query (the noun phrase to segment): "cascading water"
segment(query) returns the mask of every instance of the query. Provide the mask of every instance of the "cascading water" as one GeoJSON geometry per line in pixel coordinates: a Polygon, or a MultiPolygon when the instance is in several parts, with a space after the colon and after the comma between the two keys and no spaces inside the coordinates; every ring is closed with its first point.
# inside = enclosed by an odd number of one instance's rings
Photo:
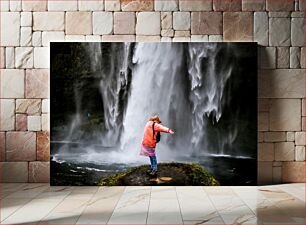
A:
{"type": "MultiPolygon", "coordinates": [[[[222,61],[222,65],[217,65],[217,57],[221,47],[216,43],[208,43],[204,44],[194,43],[190,43],[188,49],[189,57],[188,70],[188,74],[191,81],[190,100],[192,104],[192,120],[191,118],[192,126],[192,149],[199,153],[199,150],[204,148],[204,154],[208,149],[211,153],[224,154],[224,148],[225,144],[220,144],[228,141],[223,138],[219,137],[220,138],[218,149],[213,152],[212,153],[210,147],[211,147],[207,136],[207,125],[209,117],[212,121],[212,123],[218,123],[222,115],[222,112],[225,101],[224,96],[225,87],[229,78],[232,74],[232,68],[230,63],[222,61]]],[[[230,140],[234,141],[236,137],[231,137],[230,140]]],[[[234,126],[234,133],[236,129],[234,126]]]]}
{"type": "MultiPolygon", "coordinates": [[[[181,157],[186,158],[214,154],[233,154],[230,147],[236,139],[238,131],[237,125],[224,129],[215,129],[214,134],[210,135],[212,128],[217,126],[223,114],[224,107],[230,100],[229,90],[231,86],[229,82],[232,74],[232,58],[220,60],[220,55],[222,51],[226,53],[232,51],[230,44],[219,45],[215,43],[147,43],[128,44],[120,43],[96,43],[91,45],[88,52],[91,60],[92,70],[100,79],[99,88],[103,105],[104,125],[105,129],[100,135],[101,144],[106,147],[112,147],[117,148],[102,159],[111,161],[117,159],[123,162],[131,162],[139,160],[138,154],[142,138],[144,126],[152,115],[158,114],[162,120],[163,124],[176,131],[176,135],[170,137],[166,134],[162,134],[162,140],[158,146],[160,159],[168,161],[181,157]]],[[[80,124],[81,120],[77,113],[70,130],[70,137],[73,132],[77,132],[75,124],[80,124]]],[[[235,119],[236,115],[230,118],[235,119]]]]}
{"type": "MultiPolygon", "coordinates": [[[[158,148],[162,149],[159,153],[161,158],[167,159],[171,159],[170,151],[172,153],[172,157],[184,148],[187,149],[186,140],[190,139],[189,134],[190,127],[188,120],[188,116],[190,113],[188,105],[188,91],[184,85],[189,81],[184,74],[185,72],[183,62],[184,52],[184,48],[183,44],[174,45],[170,43],[138,43],[135,47],[133,57],[133,67],[132,74],[131,91],[124,121],[124,132],[122,136],[122,148],[131,158],[136,158],[138,154],[144,129],[146,123],[153,114],[158,114],[166,126],[170,127],[176,131],[176,135],[175,140],[166,135],[162,135],[162,140],[158,148]]],[[[186,150],[184,154],[189,154],[186,150]]]]}
{"type": "Polygon", "coordinates": [[[93,184],[96,180],[144,163],[148,164],[148,158],[139,156],[140,147],[146,122],[155,114],[159,115],[164,125],[174,130],[175,135],[161,133],[161,140],[157,147],[158,162],[168,161],[198,163],[215,176],[224,184],[248,184],[256,182],[257,117],[256,54],[256,45],[237,43],[233,44],[227,43],[61,43],[51,54],[52,109],[51,120],[51,171],[56,181],[64,178],[73,179],[72,183],[79,185],[84,177],[88,177],[89,184],[93,184]]]}
{"type": "Polygon", "coordinates": [[[117,145],[119,140],[122,129],[122,119],[124,111],[124,106],[122,100],[127,97],[128,78],[129,54],[131,44],[127,43],[128,44],[111,45],[110,64],[109,70],[104,70],[102,74],[102,78],[100,82],[100,89],[102,97],[103,102],[104,114],[104,118],[106,131],[102,137],[103,141],[101,142],[106,146],[113,146],[117,145]]]}

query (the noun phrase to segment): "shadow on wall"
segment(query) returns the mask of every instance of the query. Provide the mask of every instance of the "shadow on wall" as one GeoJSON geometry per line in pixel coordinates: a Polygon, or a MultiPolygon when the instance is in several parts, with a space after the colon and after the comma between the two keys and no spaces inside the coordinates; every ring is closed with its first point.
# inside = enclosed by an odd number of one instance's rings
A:
{"type": "Polygon", "coordinates": [[[294,182],[306,182],[305,171],[306,166],[305,157],[297,158],[297,146],[303,147],[305,144],[305,140],[300,143],[296,139],[297,133],[302,133],[304,129],[304,125],[302,119],[302,99],[305,98],[305,82],[304,69],[289,69],[289,64],[287,69],[275,69],[278,67],[276,58],[270,55],[276,54],[277,48],[265,48],[259,45],[258,50],[258,134],[258,185],[287,183],[294,182]]]}

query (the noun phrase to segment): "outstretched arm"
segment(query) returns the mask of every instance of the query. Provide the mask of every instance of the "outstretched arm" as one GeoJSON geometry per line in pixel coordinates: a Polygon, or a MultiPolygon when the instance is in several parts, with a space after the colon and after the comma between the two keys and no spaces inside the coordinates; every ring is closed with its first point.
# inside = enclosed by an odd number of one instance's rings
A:
{"type": "Polygon", "coordinates": [[[157,123],[155,123],[154,128],[155,131],[158,132],[163,132],[173,134],[175,133],[169,128],[167,128],[167,127],[157,123]]]}

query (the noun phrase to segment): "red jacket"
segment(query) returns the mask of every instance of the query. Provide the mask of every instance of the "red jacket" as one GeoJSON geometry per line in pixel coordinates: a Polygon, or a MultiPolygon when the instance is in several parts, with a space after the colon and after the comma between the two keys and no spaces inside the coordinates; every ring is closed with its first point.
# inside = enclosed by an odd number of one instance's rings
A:
{"type": "Polygon", "coordinates": [[[168,133],[170,132],[170,128],[168,128],[160,124],[156,123],[155,122],[154,127],[155,135],[153,139],[153,121],[148,121],[146,125],[144,130],[144,134],[142,142],[143,145],[147,147],[154,148],[156,147],[156,138],[157,132],[163,132],[168,133]]]}

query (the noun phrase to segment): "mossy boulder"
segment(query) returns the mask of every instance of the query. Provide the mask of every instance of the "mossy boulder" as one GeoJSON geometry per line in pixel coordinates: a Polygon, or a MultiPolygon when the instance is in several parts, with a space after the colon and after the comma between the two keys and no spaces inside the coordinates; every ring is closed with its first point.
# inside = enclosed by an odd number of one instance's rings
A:
{"type": "Polygon", "coordinates": [[[112,176],[106,178],[100,179],[97,183],[97,185],[106,186],[116,186],[120,185],[127,186],[145,186],[149,185],[182,186],[218,186],[219,182],[211,175],[199,164],[175,163],[158,163],[158,172],[156,176],[150,176],[147,171],[150,169],[148,165],[143,165],[136,167],[134,167],[125,172],[118,173],[112,176]]]}

